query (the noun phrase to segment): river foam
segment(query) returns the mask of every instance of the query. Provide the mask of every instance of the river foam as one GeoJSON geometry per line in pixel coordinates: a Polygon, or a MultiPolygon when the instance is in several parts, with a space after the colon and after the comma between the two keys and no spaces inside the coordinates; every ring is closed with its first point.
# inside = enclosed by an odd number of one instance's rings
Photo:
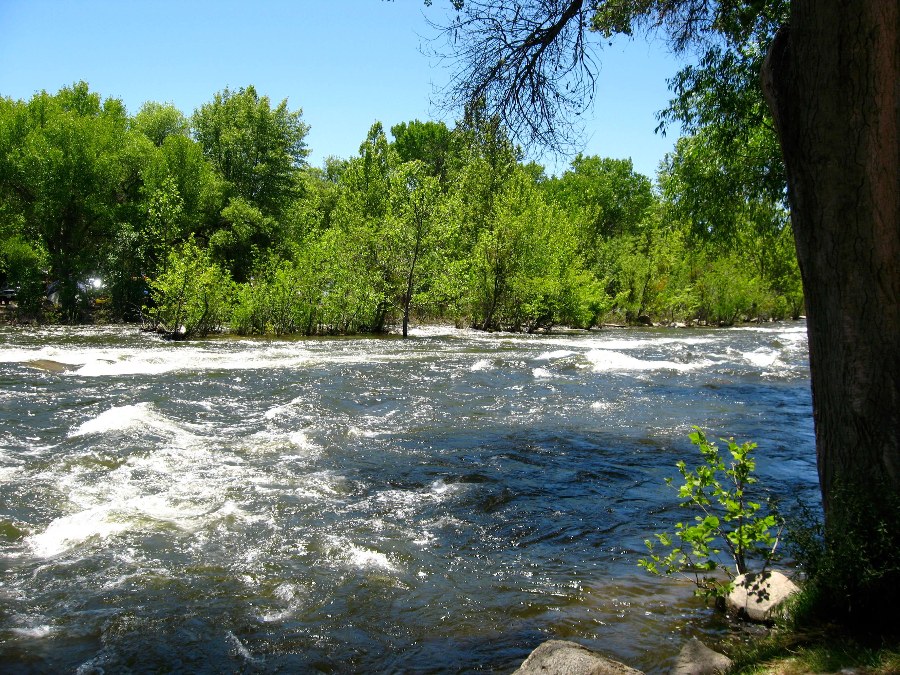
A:
{"type": "Polygon", "coordinates": [[[156,413],[148,403],[137,404],[113,407],[79,425],[74,431],[70,432],[71,437],[144,429],[169,435],[174,437],[189,434],[184,428],[173,423],[160,414],[156,413]]]}
{"type": "Polygon", "coordinates": [[[641,359],[621,352],[608,349],[593,349],[585,354],[585,358],[590,362],[595,371],[643,372],[648,371],[672,371],[685,372],[704,368],[711,364],[708,360],[702,360],[690,363],[684,363],[659,359],[641,359]]]}

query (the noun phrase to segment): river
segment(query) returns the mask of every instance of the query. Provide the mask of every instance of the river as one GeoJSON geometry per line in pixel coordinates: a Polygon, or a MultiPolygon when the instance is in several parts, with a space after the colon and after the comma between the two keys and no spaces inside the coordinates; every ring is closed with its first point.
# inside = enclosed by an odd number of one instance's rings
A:
{"type": "Polygon", "coordinates": [[[784,499],[818,503],[805,324],[789,323],[727,329],[638,329],[534,335],[491,334],[448,328],[420,328],[408,338],[274,340],[218,339],[172,344],[128,327],[0,329],[0,671],[7,673],[232,672],[511,672],[543,639],[571,638],[651,673],[665,672],[686,637],[727,631],[684,585],[648,576],[635,565],[649,534],[671,527],[680,516],[675,492],[663,479],[676,476],[675,461],[696,456],[686,436],[695,423],[714,436],[756,441],[760,483],[784,499]]]}

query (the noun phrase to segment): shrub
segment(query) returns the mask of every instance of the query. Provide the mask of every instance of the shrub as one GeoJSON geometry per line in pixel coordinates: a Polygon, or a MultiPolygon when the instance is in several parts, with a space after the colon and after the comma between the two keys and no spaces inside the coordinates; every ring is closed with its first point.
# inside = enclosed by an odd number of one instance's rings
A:
{"type": "Polygon", "coordinates": [[[797,608],[796,624],[805,626],[826,623],[837,623],[850,632],[867,636],[896,635],[900,632],[896,618],[896,608],[900,600],[900,497],[887,483],[865,494],[839,483],[832,491],[830,498],[833,502],[830,517],[824,522],[805,510],[789,526],[789,550],[807,577],[803,592],[802,605],[797,608]]]}
{"type": "Polygon", "coordinates": [[[202,337],[218,331],[229,321],[234,293],[234,285],[228,273],[212,262],[208,251],[200,249],[191,238],[181,247],[171,252],[164,272],[150,282],[151,298],[155,306],[150,312],[155,319],[156,328],[174,339],[188,339],[192,337],[202,337]]]}
{"type": "MultiPolygon", "coordinates": [[[[758,446],[750,441],[738,446],[733,439],[724,440],[732,460],[728,463],[714,443],[709,442],[699,428],[695,427],[689,438],[700,451],[704,462],[691,470],[683,460],[676,463],[684,482],[677,490],[683,506],[699,512],[692,524],[676,523],[674,535],[665,532],[654,535],[657,541],[668,553],[657,553],[655,543],[649,539],[645,541],[649,557],[638,560],[638,564],[650,573],[664,576],[681,575],[696,584],[698,593],[706,597],[721,597],[730,592],[735,575],[747,573],[749,560],[758,559],[766,565],[774,558],[779,538],[772,530],[780,524],[776,513],[763,514],[761,503],[749,500],[748,487],[756,483],[754,458],[751,453],[758,446]]],[[[672,486],[672,478],[665,481],[672,486]]]]}

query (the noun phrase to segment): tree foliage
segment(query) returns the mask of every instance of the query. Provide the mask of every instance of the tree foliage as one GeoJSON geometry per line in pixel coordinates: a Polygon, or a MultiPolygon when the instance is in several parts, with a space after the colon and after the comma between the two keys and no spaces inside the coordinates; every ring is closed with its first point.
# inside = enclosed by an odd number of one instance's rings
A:
{"type": "MultiPolygon", "coordinates": [[[[783,212],[761,209],[726,215],[743,224],[739,236],[707,241],[695,237],[698,219],[682,205],[698,177],[676,153],[660,177],[661,193],[626,160],[579,156],[561,177],[547,177],[539,164],[525,162],[507,127],[480,102],[469,106],[455,126],[417,120],[391,126],[392,141],[380,122],[371,126],[353,158],[328,158],[320,169],[304,164],[302,143],[291,147],[286,138],[301,142],[306,128],[283,104],[275,110],[252,89],[219,92],[193,116],[193,136],[184,134],[185,117],[171,106],[147,103],[130,119],[121,107],[80,85],[51,96],[43,93],[28,102],[1,99],[0,163],[0,272],[7,283],[19,286],[21,315],[40,317],[46,283],[73,279],[72,318],[97,313],[79,289],[87,278],[102,277],[108,298],[103,315],[111,319],[149,320],[174,338],[228,329],[246,335],[382,332],[396,325],[405,334],[416,321],[437,320],[489,330],[547,330],[560,325],[583,327],[639,321],[728,323],[750,318],[788,315],[794,263],[782,241],[783,212]],[[75,232],[49,227],[43,215],[55,213],[75,232]],[[52,183],[75,171],[79,183],[52,183]],[[236,166],[257,151],[259,163],[236,166]],[[278,127],[285,122],[264,141],[257,132],[278,127]]],[[[715,164],[711,149],[701,145],[695,160],[715,164]]]]}
{"type": "Polygon", "coordinates": [[[191,239],[170,253],[168,263],[164,272],[150,283],[151,297],[155,304],[151,311],[154,321],[165,334],[174,339],[187,339],[206,336],[219,331],[228,322],[231,311],[233,288],[227,272],[213,262],[208,252],[202,249],[191,239]]]}
{"type": "Polygon", "coordinates": [[[289,111],[286,99],[273,108],[267,96],[259,96],[252,85],[234,92],[227,88],[214,95],[213,101],[202,106],[194,113],[192,120],[194,135],[208,158],[227,184],[229,197],[239,197],[255,205],[267,215],[279,215],[292,195],[295,186],[293,176],[295,170],[303,165],[308,152],[305,141],[308,127],[301,119],[302,111],[289,111]]]}
{"type": "Polygon", "coordinates": [[[85,275],[97,270],[96,248],[111,240],[121,207],[119,196],[127,187],[125,153],[129,146],[126,115],[119,101],[109,99],[102,101],[83,81],[73,86],[64,88],[55,96],[42,91],[27,104],[7,102],[3,111],[10,128],[4,135],[3,181],[9,210],[16,213],[23,234],[27,240],[40,242],[46,252],[50,275],[59,283],[59,296],[64,317],[76,321],[79,313],[77,284],[85,275]],[[86,247],[84,242],[92,242],[94,247],[86,247]]]}
{"type": "Polygon", "coordinates": [[[158,147],[162,145],[169,136],[180,136],[187,137],[190,129],[188,120],[183,113],[172,104],[162,104],[148,100],[141,108],[132,120],[132,128],[142,133],[158,147]]]}

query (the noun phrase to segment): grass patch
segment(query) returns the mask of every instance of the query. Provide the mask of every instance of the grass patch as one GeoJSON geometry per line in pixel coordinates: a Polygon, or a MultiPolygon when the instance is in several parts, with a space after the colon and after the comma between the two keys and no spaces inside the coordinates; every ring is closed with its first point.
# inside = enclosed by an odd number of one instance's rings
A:
{"type": "Polygon", "coordinates": [[[845,669],[851,669],[855,673],[870,675],[897,675],[900,671],[900,643],[865,644],[855,639],[826,630],[805,633],[775,629],[767,636],[754,641],[733,646],[731,655],[735,665],[730,673],[744,675],[805,675],[811,673],[838,673],[845,669]]]}

